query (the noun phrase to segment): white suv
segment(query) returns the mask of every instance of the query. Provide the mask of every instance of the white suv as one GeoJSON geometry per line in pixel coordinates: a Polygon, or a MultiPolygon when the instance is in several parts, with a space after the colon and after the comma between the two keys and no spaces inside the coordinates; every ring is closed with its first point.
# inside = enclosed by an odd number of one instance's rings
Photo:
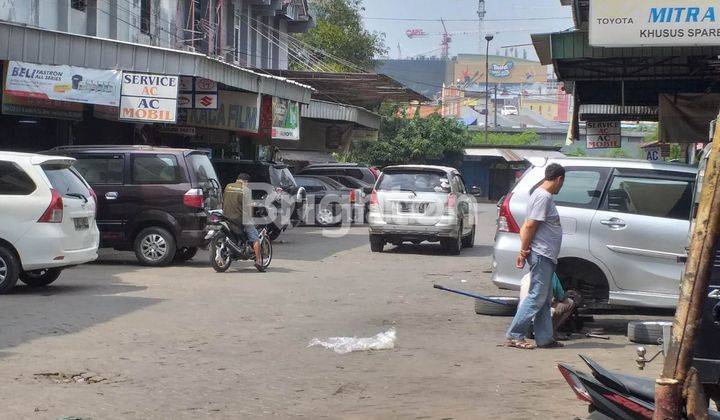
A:
{"type": "Polygon", "coordinates": [[[500,206],[493,264],[493,282],[501,288],[518,289],[524,271],[515,268],[515,262],[520,246],[519,230],[525,218],[528,198],[543,180],[546,164],[559,163],[566,169],[565,183],[559,194],[554,197],[563,229],[563,241],[556,271],[566,289],[578,290],[590,306],[601,307],[605,305],[657,307],[674,308],[677,302],[680,280],[684,265],[677,259],[685,255],[697,169],[688,165],[657,163],[643,161],[616,159],[563,158],[535,161],[512,191],[505,197],[500,206]]]}
{"type": "Polygon", "coordinates": [[[93,191],[81,176],[72,167],[75,160],[71,158],[11,152],[0,152],[0,293],[6,293],[13,289],[18,279],[30,286],[46,286],[58,278],[62,269],[97,259],[99,233],[95,222],[96,198],[93,191]]]}

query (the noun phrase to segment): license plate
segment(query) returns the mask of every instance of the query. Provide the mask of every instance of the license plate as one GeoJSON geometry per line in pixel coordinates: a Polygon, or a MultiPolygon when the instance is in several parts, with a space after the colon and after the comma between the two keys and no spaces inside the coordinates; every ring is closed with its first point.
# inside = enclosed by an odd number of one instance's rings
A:
{"type": "Polygon", "coordinates": [[[76,230],[90,229],[89,228],[89,222],[88,218],[75,218],[73,219],[76,230]]]}

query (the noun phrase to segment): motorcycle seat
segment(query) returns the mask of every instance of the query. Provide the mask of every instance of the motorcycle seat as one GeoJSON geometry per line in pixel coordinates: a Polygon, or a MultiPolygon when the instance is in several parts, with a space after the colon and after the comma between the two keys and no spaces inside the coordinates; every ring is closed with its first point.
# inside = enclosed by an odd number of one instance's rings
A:
{"type": "Polygon", "coordinates": [[[646,401],[654,401],[655,395],[655,380],[647,378],[639,377],[628,375],[620,374],[613,372],[613,374],[618,381],[623,384],[631,395],[646,401]]]}

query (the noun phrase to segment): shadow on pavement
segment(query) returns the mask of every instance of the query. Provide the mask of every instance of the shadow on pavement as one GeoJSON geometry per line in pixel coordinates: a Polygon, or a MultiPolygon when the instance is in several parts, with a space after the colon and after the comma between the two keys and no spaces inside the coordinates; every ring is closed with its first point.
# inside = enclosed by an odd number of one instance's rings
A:
{"type": "Polygon", "coordinates": [[[314,261],[322,260],[340,252],[363,246],[367,248],[368,255],[370,252],[367,229],[362,227],[350,229],[347,234],[338,237],[324,236],[323,231],[330,235],[338,235],[342,233],[341,228],[334,228],[320,229],[308,226],[309,227],[299,227],[284,233],[280,236],[279,241],[273,242],[273,258],[281,260],[314,261]]]}
{"type": "MultiPolygon", "coordinates": [[[[386,245],[386,251],[384,252],[399,254],[437,255],[451,256],[442,248],[441,244],[433,243],[410,244],[406,243],[399,246],[386,245]]],[[[472,248],[466,248],[462,249],[460,255],[450,257],[462,258],[473,257],[483,257],[492,255],[494,249],[493,246],[483,245],[476,245],[472,248]]]]}
{"type": "MultiPolygon", "coordinates": [[[[147,287],[121,283],[113,272],[107,273],[108,269],[100,269],[89,266],[84,266],[63,273],[55,284],[42,288],[30,288],[19,283],[13,293],[0,297],[3,308],[3,315],[0,319],[0,329],[3,333],[3,339],[0,343],[0,349],[9,349],[39,338],[72,334],[160,302],[161,299],[130,296],[124,294],[142,291],[147,287]]],[[[12,353],[0,351],[0,358],[12,353]]]]}

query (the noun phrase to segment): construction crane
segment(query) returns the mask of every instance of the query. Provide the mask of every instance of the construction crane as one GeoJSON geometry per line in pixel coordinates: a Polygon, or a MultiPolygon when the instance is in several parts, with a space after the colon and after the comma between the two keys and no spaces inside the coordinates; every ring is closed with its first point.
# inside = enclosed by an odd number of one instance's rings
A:
{"type": "Polygon", "coordinates": [[[413,29],[408,29],[406,32],[406,36],[411,39],[420,38],[424,38],[436,36],[441,36],[440,48],[441,52],[441,58],[445,59],[449,59],[449,46],[452,41],[452,37],[456,35],[468,35],[477,33],[477,31],[466,31],[448,32],[444,20],[440,18],[440,21],[443,27],[443,32],[439,33],[427,33],[422,29],[417,28],[413,29]]]}

